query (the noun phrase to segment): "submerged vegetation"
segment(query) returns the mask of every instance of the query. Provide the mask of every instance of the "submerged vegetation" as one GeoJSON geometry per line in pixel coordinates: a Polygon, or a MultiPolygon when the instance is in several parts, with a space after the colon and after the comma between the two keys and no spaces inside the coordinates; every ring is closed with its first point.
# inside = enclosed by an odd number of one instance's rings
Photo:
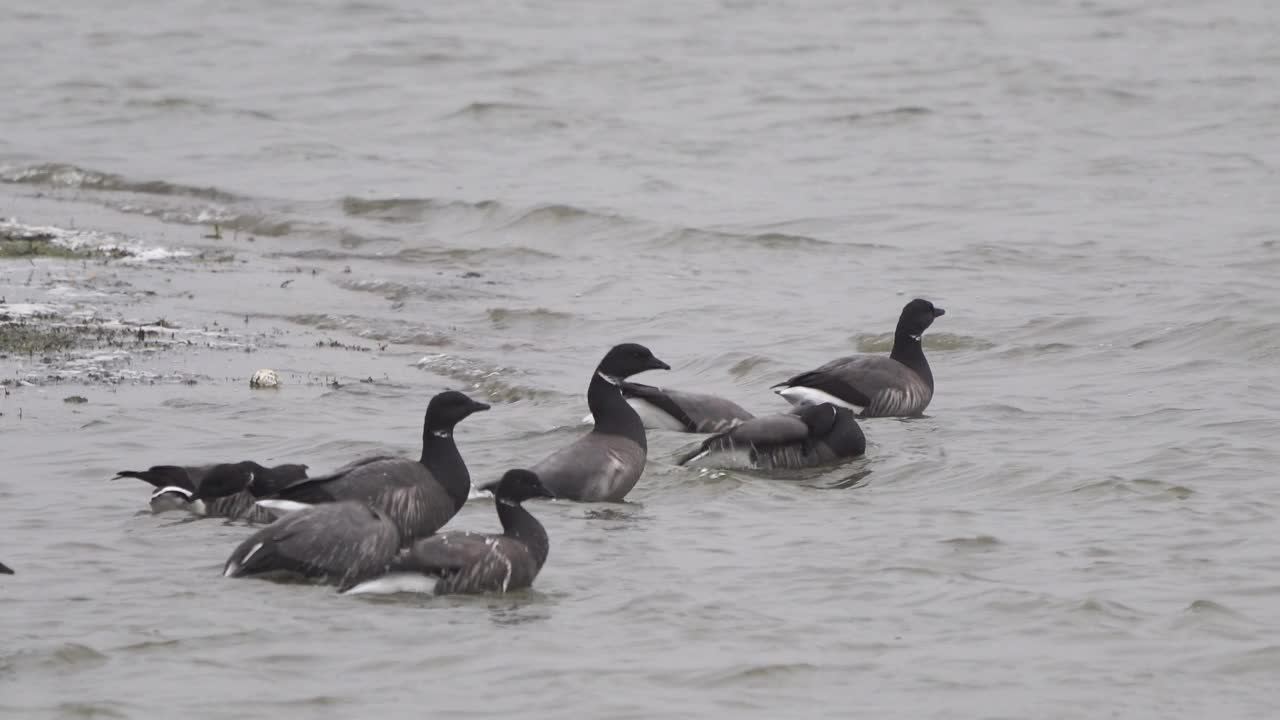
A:
{"type": "Polygon", "coordinates": [[[107,350],[133,347],[146,342],[148,337],[157,335],[158,331],[144,328],[119,325],[109,325],[93,321],[69,322],[59,318],[37,317],[7,319],[0,313],[0,357],[48,355],[83,349],[107,350]]]}
{"type": "Polygon", "coordinates": [[[128,257],[133,254],[122,248],[111,246],[104,247],[82,246],[74,246],[59,242],[59,235],[53,232],[44,231],[23,227],[12,227],[0,226],[0,259],[45,257],[63,259],[108,259],[128,257]]]}

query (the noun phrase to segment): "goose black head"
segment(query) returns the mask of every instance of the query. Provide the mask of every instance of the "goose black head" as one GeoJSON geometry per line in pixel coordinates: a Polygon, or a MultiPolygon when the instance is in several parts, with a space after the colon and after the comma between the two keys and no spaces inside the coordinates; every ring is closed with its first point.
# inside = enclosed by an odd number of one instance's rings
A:
{"type": "Polygon", "coordinates": [[[444,391],[433,397],[428,406],[425,418],[425,423],[427,431],[451,431],[454,426],[473,413],[490,409],[490,405],[472,399],[463,393],[456,391],[444,391]]]}
{"type": "Polygon", "coordinates": [[[935,318],[945,315],[945,310],[926,300],[917,298],[912,300],[904,306],[897,327],[899,333],[905,333],[918,339],[931,325],[935,318]]]}
{"type": "Polygon", "coordinates": [[[486,489],[490,490],[498,501],[511,505],[517,505],[526,500],[537,498],[554,498],[554,494],[545,487],[539,478],[534,472],[524,469],[511,469],[506,472],[498,482],[488,485],[486,489]]]}
{"type": "Polygon", "coordinates": [[[611,378],[623,379],[642,372],[655,369],[670,370],[670,365],[656,358],[647,347],[634,343],[624,343],[615,346],[606,354],[597,367],[598,372],[611,378]]]}

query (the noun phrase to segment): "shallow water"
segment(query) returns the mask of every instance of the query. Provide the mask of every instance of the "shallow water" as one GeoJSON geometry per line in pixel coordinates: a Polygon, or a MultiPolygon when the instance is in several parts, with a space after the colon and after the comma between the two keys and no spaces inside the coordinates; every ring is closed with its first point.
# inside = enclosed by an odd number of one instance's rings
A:
{"type": "MultiPolygon", "coordinates": [[[[1278,99],[1280,10],[1264,2],[961,3],[929,8],[891,3],[471,3],[439,8],[404,2],[68,3],[14,9],[0,25],[0,218],[130,250],[117,260],[0,259],[0,294],[9,306],[107,329],[91,348],[1,357],[0,559],[18,572],[0,579],[0,713],[15,717],[490,716],[869,717],[1269,717],[1280,698],[1280,554],[1277,550],[1280,319],[1278,99]],[[553,550],[532,592],[499,599],[347,598],[326,589],[220,579],[218,570],[247,527],[145,512],[145,488],[106,480],[117,470],[156,463],[251,458],[332,467],[375,449],[416,453],[424,402],[443,387],[464,388],[496,406],[459,427],[458,441],[478,482],[534,461],[580,432],[590,368],[614,341],[643,341],[675,369],[638,380],[723,394],[760,413],[785,407],[767,385],[851,350],[887,352],[898,309],[919,294],[948,309],[925,339],[939,389],[925,419],[866,421],[867,458],[789,480],[681,470],[671,460],[697,437],[653,431],[649,469],[625,505],[538,504],[553,550]],[[279,391],[250,391],[247,379],[262,366],[282,373],[279,391]]],[[[477,499],[452,524],[494,529],[492,503],[477,499]]]]}

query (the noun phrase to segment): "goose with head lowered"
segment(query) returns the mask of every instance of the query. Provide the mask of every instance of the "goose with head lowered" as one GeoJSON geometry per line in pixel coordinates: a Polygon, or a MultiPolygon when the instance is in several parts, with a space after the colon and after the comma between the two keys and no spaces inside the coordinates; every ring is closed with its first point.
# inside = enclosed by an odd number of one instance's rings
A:
{"type": "Polygon", "coordinates": [[[194,466],[163,465],[151,467],[144,471],[121,471],[111,479],[132,478],[143,480],[154,487],[149,504],[153,512],[173,510],[187,510],[197,515],[268,523],[274,518],[267,510],[254,505],[256,499],[306,477],[308,466],[301,464],[283,464],[268,468],[250,460],[236,463],[223,463],[194,466]]]}
{"type": "Polygon", "coordinates": [[[528,499],[553,497],[534,472],[514,468],[506,472],[500,480],[490,486],[503,530],[502,534],[488,534],[465,531],[450,531],[420,539],[393,561],[387,574],[357,585],[349,590],[350,594],[380,594],[400,592],[429,592],[439,595],[450,594],[505,593],[530,587],[548,557],[549,540],[543,525],[521,504],[528,499]]]}
{"type": "MultiPolygon", "coordinates": [[[[619,383],[623,396],[640,417],[646,428],[692,433],[714,433],[726,430],[740,422],[751,419],[753,415],[734,402],[711,394],[689,392],[625,381],[619,383]]],[[[584,422],[593,422],[593,416],[589,414],[584,418],[584,422]]]]}
{"type": "Polygon", "coordinates": [[[330,473],[306,479],[283,488],[257,504],[285,513],[311,505],[353,500],[370,506],[395,523],[404,544],[433,533],[448,522],[466,502],[471,488],[470,475],[454,440],[454,427],[473,413],[488,410],[490,406],[456,391],[445,391],[432,397],[425,414],[420,459],[389,455],[377,455],[355,461],[330,473]]]}
{"type": "Polygon", "coordinates": [[[619,502],[635,486],[645,467],[647,456],[647,439],[643,422],[624,397],[620,385],[626,378],[647,370],[671,368],[642,344],[624,343],[611,348],[594,370],[588,388],[587,399],[595,424],[591,431],[571,444],[558,450],[530,468],[556,498],[584,502],[619,502]]]}
{"type": "Polygon", "coordinates": [[[896,328],[892,351],[888,356],[863,354],[841,357],[773,386],[774,391],[797,407],[829,403],[850,409],[864,417],[899,417],[920,416],[930,403],[934,392],[934,378],[922,348],[922,335],[936,319],[946,312],[925,299],[910,300],[903,309],[896,328]]]}
{"type": "Polygon", "coordinates": [[[865,437],[851,410],[828,403],[799,408],[793,413],[782,413],[754,418],[706,439],[698,448],[682,457],[676,464],[704,467],[719,467],[764,470],[779,469],[800,469],[825,465],[864,454],[866,446],[865,437]]]}

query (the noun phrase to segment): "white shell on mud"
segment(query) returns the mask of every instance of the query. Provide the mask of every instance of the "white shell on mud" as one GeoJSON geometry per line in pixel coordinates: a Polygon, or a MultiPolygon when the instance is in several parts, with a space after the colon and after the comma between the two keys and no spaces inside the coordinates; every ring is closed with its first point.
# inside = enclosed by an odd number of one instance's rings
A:
{"type": "Polygon", "coordinates": [[[260,369],[254,373],[250,381],[251,388],[277,388],[280,384],[280,379],[276,371],[269,369],[260,369]]]}

